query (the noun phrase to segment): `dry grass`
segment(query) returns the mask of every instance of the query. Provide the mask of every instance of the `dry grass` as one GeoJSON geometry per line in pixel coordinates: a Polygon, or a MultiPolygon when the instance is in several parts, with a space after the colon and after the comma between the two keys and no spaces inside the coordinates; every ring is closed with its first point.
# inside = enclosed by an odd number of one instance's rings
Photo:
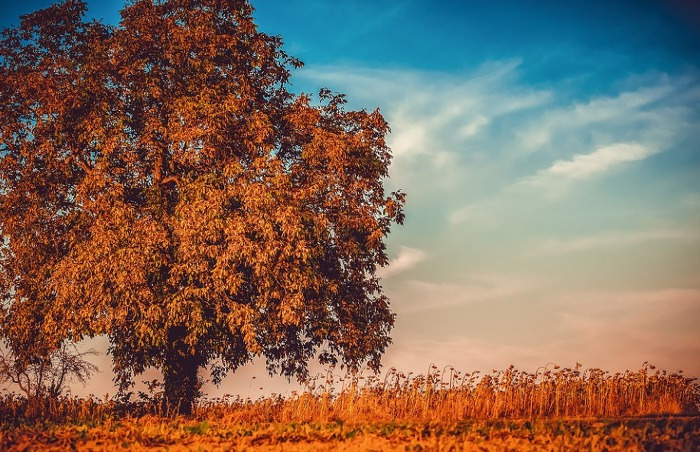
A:
{"type": "Polygon", "coordinates": [[[482,376],[478,373],[463,374],[450,367],[438,369],[432,365],[426,375],[411,376],[392,369],[383,377],[355,375],[337,376],[330,370],[311,380],[306,391],[288,397],[274,396],[254,400],[228,397],[200,402],[191,418],[162,416],[157,389],[134,400],[108,400],[67,398],[32,401],[9,395],[0,400],[0,449],[22,449],[34,445],[60,450],[74,447],[88,449],[134,448],[203,449],[245,449],[251,447],[275,450],[334,449],[420,449],[489,450],[515,449],[519,450],[600,449],[616,450],[645,449],[658,446],[672,450],[696,450],[700,444],[700,421],[697,415],[700,390],[695,380],[678,373],[669,374],[646,364],[638,371],[613,374],[597,369],[561,368],[550,364],[530,374],[511,368],[482,376]]]}
{"type": "Polygon", "coordinates": [[[597,369],[583,371],[555,366],[540,368],[534,374],[518,371],[512,367],[480,377],[478,372],[463,374],[448,366],[441,371],[433,366],[427,374],[413,377],[392,369],[382,378],[345,375],[339,378],[330,371],[312,381],[307,391],[289,398],[273,397],[250,400],[224,398],[201,403],[197,410],[197,416],[203,418],[229,418],[234,422],[352,422],[357,419],[372,422],[414,422],[435,421],[450,422],[471,419],[597,418],[627,417],[666,414],[697,413],[700,391],[695,379],[677,373],[669,374],[664,371],[655,371],[653,366],[646,364],[638,371],[613,374],[597,369]]]}

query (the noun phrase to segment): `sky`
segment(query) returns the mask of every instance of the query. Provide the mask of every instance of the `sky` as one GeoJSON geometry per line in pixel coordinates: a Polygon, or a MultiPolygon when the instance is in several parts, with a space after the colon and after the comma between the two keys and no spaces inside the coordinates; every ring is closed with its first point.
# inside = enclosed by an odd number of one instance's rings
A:
{"type": "MultiPolygon", "coordinates": [[[[323,86],[347,94],[350,108],[380,109],[393,130],[388,140],[394,156],[386,189],[407,192],[406,224],[395,227],[387,240],[391,263],[382,273],[385,291],[397,316],[383,368],[425,373],[431,364],[466,371],[516,368],[532,372],[548,363],[619,371],[639,369],[645,361],[664,369],[700,377],[700,99],[700,7],[685,1],[542,1],[320,0],[252,1],[260,30],[283,37],[285,50],[306,64],[291,77],[292,91],[313,93],[323,86]]],[[[219,387],[204,386],[209,397],[227,393],[253,397],[269,391],[287,393],[293,388],[280,378],[268,379],[262,361],[239,370],[219,387]]],[[[16,24],[18,15],[46,6],[50,1],[1,2],[0,25],[16,24]]],[[[96,359],[102,371],[86,388],[73,387],[76,394],[113,392],[108,356],[96,359]]],[[[89,15],[116,24],[121,0],[89,0],[89,15]]],[[[97,338],[88,345],[106,351],[106,340],[97,338]]]]}

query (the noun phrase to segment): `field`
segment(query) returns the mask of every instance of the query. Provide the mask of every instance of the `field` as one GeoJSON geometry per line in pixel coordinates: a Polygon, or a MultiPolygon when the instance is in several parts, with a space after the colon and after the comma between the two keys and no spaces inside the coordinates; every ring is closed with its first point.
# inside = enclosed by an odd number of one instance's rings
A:
{"type": "Polygon", "coordinates": [[[331,371],[312,380],[306,391],[287,398],[273,396],[250,401],[231,397],[201,401],[192,417],[173,417],[164,412],[157,389],[137,397],[123,396],[120,400],[68,399],[28,401],[14,396],[5,396],[0,407],[2,427],[0,449],[8,450],[128,450],[150,449],[161,450],[583,450],[698,450],[700,446],[700,419],[696,414],[700,393],[694,379],[653,369],[648,364],[638,371],[613,374],[596,369],[541,369],[533,375],[511,368],[485,375],[460,373],[451,368],[431,368],[428,374],[415,377],[391,370],[383,377],[334,376],[331,371]]]}
{"type": "Polygon", "coordinates": [[[675,417],[609,420],[542,420],[534,421],[514,420],[408,423],[273,423],[238,424],[213,420],[171,419],[146,416],[115,421],[110,420],[97,424],[75,424],[23,427],[4,431],[1,444],[4,450],[31,450],[35,449],[60,450],[78,449],[87,450],[140,450],[144,449],[167,450],[369,450],[669,450],[690,451],[697,450],[700,445],[700,422],[698,418],[675,417]]]}

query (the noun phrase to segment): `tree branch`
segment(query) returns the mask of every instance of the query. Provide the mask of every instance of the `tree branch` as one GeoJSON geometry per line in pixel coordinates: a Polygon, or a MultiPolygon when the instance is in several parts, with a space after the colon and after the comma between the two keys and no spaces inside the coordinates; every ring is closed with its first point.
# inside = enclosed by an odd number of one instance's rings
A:
{"type": "Polygon", "coordinates": [[[71,154],[80,167],[86,172],[91,172],[92,168],[76,151],[72,150],[71,149],[71,154]]]}
{"type": "Polygon", "coordinates": [[[161,180],[160,183],[162,185],[172,182],[174,182],[179,188],[180,184],[180,181],[178,176],[176,176],[172,175],[174,176],[169,176],[161,180]]]}

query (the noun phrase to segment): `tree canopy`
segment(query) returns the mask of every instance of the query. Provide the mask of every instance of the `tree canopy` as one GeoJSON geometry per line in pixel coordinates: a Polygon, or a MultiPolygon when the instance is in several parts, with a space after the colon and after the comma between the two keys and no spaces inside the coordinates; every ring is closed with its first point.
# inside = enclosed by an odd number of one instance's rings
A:
{"type": "Polygon", "coordinates": [[[149,366],[163,370],[168,401],[183,403],[184,412],[198,393],[197,369],[208,366],[215,381],[257,356],[265,356],[270,372],[305,378],[308,362],[317,356],[323,364],[339,362],[353,370],[364,364],[378,370],[395,319],[375,271],[388,263],[384,240],[393,223],[403,223],[404,193],[383,191],[392,154],[385,141],[389,128],[379,111],[347,110],[344,96],[322,88],[317,99],[289,91],[290,70],[302,65],[283,51],[281,38],[258,31],[249,2],[242,0],[132,0],[123,10],[117,27],[83,19],[87,6],[80,0],[68,0],[22,17],[20,26],[3,30],[0,42],[0,261],[1,335],[15,353],[27,357],[50,353],[66,342],[108,334],[117,381],[124,389],[149,366]]]}

